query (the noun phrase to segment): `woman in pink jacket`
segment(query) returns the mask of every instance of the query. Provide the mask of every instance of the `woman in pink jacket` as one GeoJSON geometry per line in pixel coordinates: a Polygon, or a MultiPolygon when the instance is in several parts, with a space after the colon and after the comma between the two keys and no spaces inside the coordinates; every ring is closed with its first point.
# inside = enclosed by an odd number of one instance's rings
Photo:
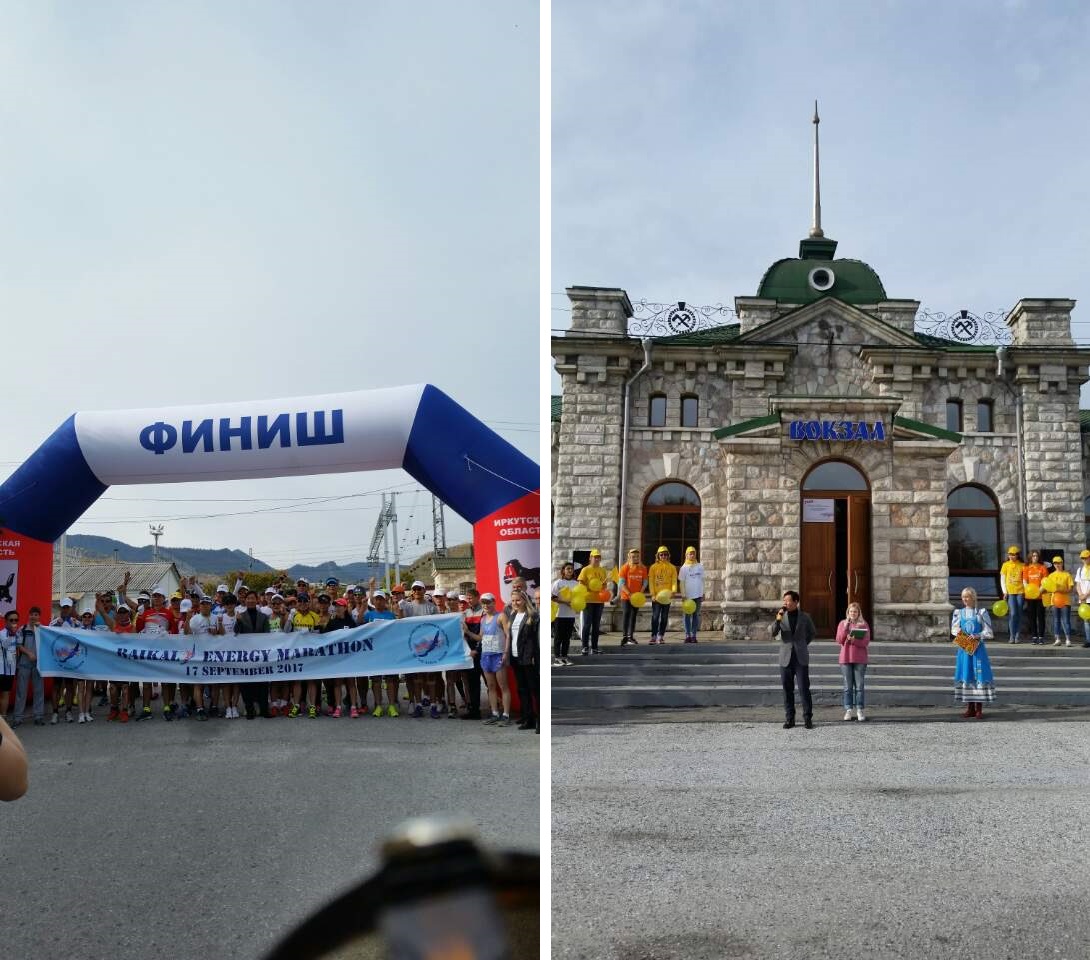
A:
{"type": "Polygon", "coordinates": [[[858,721],[864,721],[864,682],[868,659],[868,648],[871,636],[869,627],[863,618],[859,604],[853,602],[848,605],[846,618],[838,625],[836,638],[841,647],[839,659],[843,680],[843,703],[845,710],[844,721],[852,720],[852,708],[854,704],[858,721]]]}

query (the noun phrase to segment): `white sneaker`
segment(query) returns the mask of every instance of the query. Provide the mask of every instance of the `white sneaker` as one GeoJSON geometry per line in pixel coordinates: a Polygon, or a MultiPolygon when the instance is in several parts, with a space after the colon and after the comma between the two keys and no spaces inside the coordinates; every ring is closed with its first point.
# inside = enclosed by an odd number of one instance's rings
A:
{"type": "Polygon", "coordinates": [[[86,722],[90,724],[93,720],[93,716],[89,711],[86,715],[86,722]]]}
{"type": "Polygon", "coordinates": [[[230,710],[230,718],[235,719],[239,718],[239,713],[237,707],[231,707],[230,710]]]}
{"type": "Polygon", "coordinates": [[[853,719],[852,713],[851,709],[847,709],[845,713],[843,719],[845,721],[849,721],[853,719]]]}
{"type": "Polygon", "coordinates": [[[865,721],[864,711],[860,708],[857,712],[857,721],[861,722],[865,721]]]}
{"type": "Polygon", "coordinates": [[[78,718],[78,724],[84,724],[85,722],[85,714],[82,712],[80,712],[78,718]]]}
{"type": "Polygon", "coordinates": [[[57,712],[53,712],[50,722],[51,725],[56,725],[59,721],[57,712]]]}
{"type": "Polygon", "coordinates": [[[1066,641],[1065,645],[1069,647],[1072,645],[1070,638],[1067,638],[1066,641]]]}
{"type": "Polygon", "coordinates": [[[73,721],[72,713],[70,709],[65,711],[65,723],[72,723],[73,721]]]}
{"type": "Polygon", "coordinates": [[[1057,646],[1061,645],[1061,640],[1057,637],[1054,641],[1053,646],[1057,646]]]}

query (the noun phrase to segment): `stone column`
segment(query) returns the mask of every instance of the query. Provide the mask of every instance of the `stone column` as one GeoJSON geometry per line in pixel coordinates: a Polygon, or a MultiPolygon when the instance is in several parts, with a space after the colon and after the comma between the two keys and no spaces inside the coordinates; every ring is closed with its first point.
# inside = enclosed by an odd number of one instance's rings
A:
{"type": "Polygon", "coordinates": [[[1071,331],[1071,312],[1076,301],[1067,299],[1023,299],[1017,303],[1005,321],[1012,331],[1014,347],[1027,346],[1074,346],[1071,331]]]}

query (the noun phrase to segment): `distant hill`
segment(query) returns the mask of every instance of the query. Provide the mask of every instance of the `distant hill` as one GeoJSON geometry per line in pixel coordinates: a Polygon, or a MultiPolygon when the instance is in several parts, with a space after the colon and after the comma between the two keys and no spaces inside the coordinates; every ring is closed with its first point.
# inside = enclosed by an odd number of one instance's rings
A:
{"type": "MultiPolygon", "coordinates": [[[[244,551],[224,549],[217,550],[177,547],[160,547],[160,560],[173,561],[183,574],[207,574],[219,577],[230,571],[251,569],[256,572],[268,572],[277,569],[244,551]]],[[[70,549],[77,549],[90,558],[112,559],[116,553],[119,562],[153,562],[155,548],[151,545],[137,547],[107,537],[73,534],[66,538],[70,549]]],[[[297,565],[288,569],[293,579],[301,577],[314,581],[336,576],[341,582],[358,581],[365,583],[372,576],[381,577],[383,569],[361,561],[342,565],[330,561],[316,565],[297,565]]]]}

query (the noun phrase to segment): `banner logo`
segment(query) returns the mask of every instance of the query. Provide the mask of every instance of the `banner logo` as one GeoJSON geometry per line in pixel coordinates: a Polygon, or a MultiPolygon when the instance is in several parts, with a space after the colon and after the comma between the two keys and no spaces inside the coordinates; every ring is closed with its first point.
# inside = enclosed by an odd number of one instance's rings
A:
{"type": "Polygon", "coordinates": [[[330,424],[327,432],[326,411],[283,413],[274,416],[260,415],[256,419],[250,416],[239,417],[237,425],[228,417],[197,421],[183,420],[180,429],[162,420],[146,426],[139,433],[140,444],[146,450],[160,456],[180,444],[181,453],[251,450],[256,439],[257,449],[262,450],[277,446],[284,449],[293,446],[293,422],[294,426],[294,446],[301,447],[344,443],[343,409],[330,410],[330,424]],[[232,441],[237,441],[237,447],[232,448],[232,441]]]}
{"type": "Polygon", "coordinates": [[[445,658],[447,645],[446,636],[440,627],[433,623],[424,623],[414,628],[410,634],[408,642],[411,653],[419,662],[428,665],[440,662],[445,658]]]}
{"type": "Polygon", "coordinates": [[[80,670],[86,659],[87,653],[86,647],[81,642],[60,636],[52,641],[52,651],[54,659],[63,670],[72,671],[80,670]]]}

